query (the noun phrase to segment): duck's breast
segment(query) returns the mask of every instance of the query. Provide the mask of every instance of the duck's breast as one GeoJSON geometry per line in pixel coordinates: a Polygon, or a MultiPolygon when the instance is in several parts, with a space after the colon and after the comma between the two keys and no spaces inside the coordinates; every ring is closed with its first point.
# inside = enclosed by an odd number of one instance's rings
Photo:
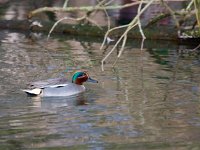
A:
{"type": "Polygon", "coordinates": [[[43,97],[56,96],[69,96],[84,92],[85,91],[85,87],[82,85],[77,85],[72,83],[68,83],[63,86],[61,86],[55,87],[57,86],[48,87],[44,88],[42,94],[43,97]]]}

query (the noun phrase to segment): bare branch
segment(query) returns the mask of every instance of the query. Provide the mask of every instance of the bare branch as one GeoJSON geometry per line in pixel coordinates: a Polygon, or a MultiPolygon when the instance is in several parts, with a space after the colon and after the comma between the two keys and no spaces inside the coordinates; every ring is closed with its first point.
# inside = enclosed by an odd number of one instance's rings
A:
{"type": "Polygon", "coordinates": [[[55,7],[45,7],[39,8],[29,13],[28,17],[29,15],[29,19],[30,18],[35,15],[39,13],[48,11],[53,12],[64,12],[79,11],[85,11],[89,12],[87,11],[100,10],[105,10],[120,9],[130,7],[138,4],[141,2],[134,2],[132,3],[131,3],[123,5],[106,6],[104,7],[100,6],[96,5],[98,6],[92,6],[76,7],[69,7],[65,8],[55,7]]]}
{"type": "MultiPolygon", "coordinates": [[[[120,43],[123,38],[124,40],[122,44],[122,46],[123,48],[126,42],[127,37],[126,37],[129,31],[137,25],[138,25],[138,19],[141,15],[154,1],[155,0],[151,0],[151,2],[150,0],[143,9],[141,9],[135,18],[127,25],[116,27],[112,29],[111,29],[108,31],[107,32],[105,35],[104,40],[102,44],[101,48],[104,46],[106,39],[107,38],[109,33],[114,30],[117,29],[124,27],[129,27],[126,30],[121,36],[115,44],[114,46],[107,55],[103,58],[101,62],[102,62],[103,65],[105,61],[111,54],[115,49],[119,43],[120,43]]],[[[121,48],[120,53],[122,53],[123,49],[122,50],[121,48]]],[[[118,56],[120,56],[119,54],[118,56]]]]}
{"type": "MultiPolygon", "coordinates": [[[[139,29],[143,39],[147,39],[146,38],[144,34],[141,26],[140,17],[138,17],[138,23],[139,29]]],[[[138,15],[140,12],[142,7],[143,1],[144,0],[141,0],[141,2],[138,8],[138,15]]]]}
{"type": "Polygon", "coordinates": [[[167,8],[174,20],[177,28],[178,28],[179,30],[180,26],[179,22],[175,15],[175,11],[172,10],[164,0],[161,0],[161,3],[167,8]]]}
{"type": "Polygon", "coordinates": [[[62,18],[56,22],[54,24],[48,34],[47,39],[48,40],[50,36],[50,35],[58,24],[64,20],[71,20],[78,21],[82,20],[86,18],[86,16],[82,16],[84,17],[76,18],[77,19],[73,18],[67,17],[62,18]]]}

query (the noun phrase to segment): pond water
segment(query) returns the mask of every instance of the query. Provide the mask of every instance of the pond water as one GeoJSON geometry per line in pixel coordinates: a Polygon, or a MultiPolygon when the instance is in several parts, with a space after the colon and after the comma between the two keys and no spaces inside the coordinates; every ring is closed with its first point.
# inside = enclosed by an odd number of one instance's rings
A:
{"type": "Polygon", "coordinates": [[[74,37],[70,37],[58,35],[46,40],[46,35],[42,35],[41,39],[34,41],[27,38],[24,33],[13,32],[4,30],[0,32],[0,122],[0,149],[4,150],[23,149],[81,149],[93,149],[97,150],[108,149],[162,149],[169,150],[174,149],[178,150],[195,149],[200,149],[200,59],[198,51],[191,51],[195,47],[180,45],[175,43],[164,41],[145,41],[143,50],[140,49],[141,41],[133,40],[129,41],[122,55],[117,61],[113,68],[113,64],[116,60],[117,56],[117,50],[110,56],[104,65],[104,71],[101,70],[101,61],[112,47],[112,45],[102,51],[99,50],[102,39],[74,37]],[[49,78],[64,76],[70,77],[77,70],[87,70],[91,76],[100,82],[97,84],[85,84],[87,91],[83,94],[70,97],[36,98],[27,97],[20,89],[26,88],[26,84],[31,81],[41,80],[49,78]]]}

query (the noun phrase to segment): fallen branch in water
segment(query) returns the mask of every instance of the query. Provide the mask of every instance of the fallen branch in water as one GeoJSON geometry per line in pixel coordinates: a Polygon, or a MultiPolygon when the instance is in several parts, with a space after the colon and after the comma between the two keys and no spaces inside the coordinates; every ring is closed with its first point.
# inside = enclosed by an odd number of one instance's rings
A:
{"type": "MultiPolygon", "coordinates": [[[[57,25],[64,20],[71,20],[79,22],[83,20],[86,20],[91,23],[96,25],[98,28],[102,30],[102,27],[98,25],[95,21],[89,18],[88,16],[92,14],[91,13],[95,12],[98,10],[94,10],[92,11],[88,11],[84,16],[77,18],[65,17],[60,19],[56,22],[54,24],[48,34],[47,39],[48,40],[51,34],[57,25]]],[[[110,29],[110,22],[109,17],[106,10],[104,10],[105,13],[108,18],[108,29],[110,29]]],[[[97,6],[95,7],[98,7],[102,5],[104,3],[105,3],[106,0],[101,1],[97,0],[99,2],[97,6]]],[[[66,8],[69,0],[66,0],[64,3],[63,8],[66,8]]]]}
{"type": "MultiPolygon", "coordinates": [[[[95,21],[90,18],[91,14],[93,14],[98,11],[104,11],[107,18],[107,31],[104,33],[104,31],[100,33],[101,35],[104,34],[104,37],[103,41],[100,47],[101,51],[106,44],[110,38],[109,36],[115,35],[115,38],[117,33],[119,36],[118,40],[116,42],[112,48],[101,61],[102,65],[102,71],[103,69],[103,64],[112,53],[120,44],[121,42],[121,46],[117,57],[118,59],[122,54],[125,47],[128,36],[128,33],[130,36],[132,28],[138,27],[139,34],[134,35],[134,37],[141,35],[143,40],[146,39],[146,36],[152,38],[156,37],[156,33],[153,34],[153,36],[145,35],[142,26],[140,19],[141,15],[147,10],[152,3],[158,4],[162,4],[167,8],[168,12],[164,14],[159,14],[149,22],[146,27],[155,23],[164,18],[171,16],[174,20],[177,28],[180,29],[182,22],[183,22],[195,14],[196,14],[196,11],[194,5],[195,0],[192,0],[188,5],[185,10],[176,11],[172,9],[171,8],[164,0],[143,0],[133,1],[129,3],[122,5],[110,5],[112,6],[108,5],[115,0],[106,1],[108,0],[97,0],[98,4],[94,6],[69,7],[67,7],[68,1],[70,0],[65,0],[63,7],[45,7],[37,9],[29,13],[29,17],[31,17],[38,14],[38,13],[50,11],[51,12],[68,12],[81,11],[85,11],[85,15],[79,18],[64,17],[59,20],[55,23],[54,24],[49,32],[48,37],[48,39],[50,35],[57,25],[64,20],[68,20],[67,19],[79,22],[82,21],[86,21],[93,24],[99,28],[102,29],[95,21]],[[138,5],[138,9],[137,14],[129,24],[119,26],[112,28],[110,26],[110,19],[107,10],[119,9],[128,8],[126,7],[136,6],[134,5],[138,5]],[[142,9],[143,4],[145,4],[143,8],[142,9]]],[[[176,34],[177,37],[177,33],[169,33],[169,38],[176,34]]],[[[162,33],[164,32],[160,31],[160,35],[164,34],[162,33]]],[[[166,33],[164,35],[166,38],[166,33]]]]}
{"type": "MultiPolygon", "coordinates": [[[[181,11],[176,11],[175,10],[174,15],[176,15],[180,17],[179,20],[176,20],[181,24],[183,22],[184,22],[188,19],[195,15],[195,11],[179,10],[181,11]]],[[[163,13],[159,14],[153,18],[153,19],[149,21],[145,27],[146,28],[147,28],[153,25],[161,20],[171,16],[171,13],[167,12],[168,13],[163,13]]]]}

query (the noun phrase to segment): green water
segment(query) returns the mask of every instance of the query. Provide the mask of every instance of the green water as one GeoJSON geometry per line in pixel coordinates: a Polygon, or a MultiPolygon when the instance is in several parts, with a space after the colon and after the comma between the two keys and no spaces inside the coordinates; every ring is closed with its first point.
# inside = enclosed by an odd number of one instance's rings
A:
{"type": "Polygon", "coordinates": [[[23,33],[19,33],[7,31],[0,31],[0,128],[0,149],[5,150],[23,149],[38,150],[59,150],[70,149],[75,150],[90,149],[98,150],[109,149],[122,150],[126,149],[153,150],[169,150],[173,149],[180,150],[185,150],[190,149],[195,150],[200,149],[200,78],[200,61],[198,51],[188,51],[196,46],[185,46],[165,41],[145,41],[143,51],[140,50],[141,41],[132,40],[128,42],[122,55],[113,68],[113,63],[116,61],[118,49],[109,57],[104,65],[104,71],[102,71],[101,61],[112,47],[112,45],[105,50],[100,51],[101,41],[103,39],[54,36],[47,42],[44,34],[40,40],[34,41],[28,40],[23,33]],[[70,78],[75,70],[87,70],[90,75],[100,82],[97,84],[85,84],[87,91],[81,95],[70,97],[38,98],[31,98],[26,96],[20,89],[25,89],[28,82],[63,76],[70,78]]]}

